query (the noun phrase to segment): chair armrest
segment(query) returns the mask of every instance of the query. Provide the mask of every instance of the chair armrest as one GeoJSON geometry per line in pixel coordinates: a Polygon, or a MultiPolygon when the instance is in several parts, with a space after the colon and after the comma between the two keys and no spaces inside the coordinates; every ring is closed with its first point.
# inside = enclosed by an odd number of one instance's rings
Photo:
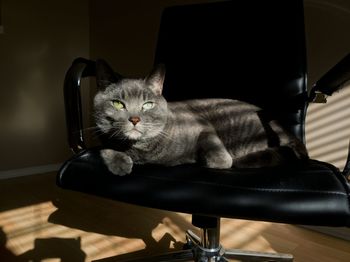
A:
{"type": "Polygon", "coordinates": [[[330,96],[335,92],[340,90],[344,85],[344,84],[350,80],[350,54],[348,54],[315,83],[311,90],[310,97],[310,101],[313,101],[318,93],[324,94],[330,96]]]}
{"type": "MultiPolygon", "coordinates": [[[[349,146],[347,159],[342,173],[346,178],[348,181],[349,183],[350,181],[350,140],[349,142],[349,146]]],[[[350,185],[349,186],[350,188],[350,185]]]]}
{"type": "Polygon", "coordinates": [[[82,58],[78,58],[73,61],[71,66],[68,70],[65,76],[64,85],[64,93],[65,109],[66,121],[68,136],[68,142],[71,149],[75,154],[86,148],[84,141],[83,132],[83,125],[82,112],[81,99],[80,86],[82,78],[95,75],[95,62],[93,61],[82,58]]]}
{"type": "MultiPolygon", "coordinates": [[[[345,177],[350,184],[350,181],[350,138],[349,140],[348,153],[344,168],[342,172],[342,173],[345,177]]],[[[349,188],[350,190],[350,185],[349,183],[348,186],[349,184],[349,188]]]]}

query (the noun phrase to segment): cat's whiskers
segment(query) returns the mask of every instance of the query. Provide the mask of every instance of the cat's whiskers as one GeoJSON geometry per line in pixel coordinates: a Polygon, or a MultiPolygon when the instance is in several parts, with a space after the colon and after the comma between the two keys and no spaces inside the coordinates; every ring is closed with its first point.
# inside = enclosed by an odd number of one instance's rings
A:
{"type": "Polygon", "coordinates": [[[162,129],[157,133],[157,137],[158,136],[162,138],[166,139],[175,143],[177,143],[177,141],[176,141],[172,138],[171,134],[163,129],[164,126],[163,123],[142,123],[142,127],[148,129],[154,130],[160,128],[158,129],[162,129]]]}
{"type": "Polygon", "coordinates": [[[122,130],[120,129],[113,128],[115,131],[116,129],[116,131],[112,133],[109,137],[109,139],[111,139],[115,137],[118,137],[122,132],[122,130]]]}

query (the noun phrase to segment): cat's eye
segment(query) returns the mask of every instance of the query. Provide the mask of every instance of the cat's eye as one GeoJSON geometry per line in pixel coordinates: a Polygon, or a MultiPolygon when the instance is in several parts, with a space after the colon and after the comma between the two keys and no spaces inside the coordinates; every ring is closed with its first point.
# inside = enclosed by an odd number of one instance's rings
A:
{"type": "Polygon", "coordinates": [[[142,107],[143,110],[149,110],[153,108],[155,104],[155,103],[150,101],[145,103],[144,103],[142,107]]]}
{"type": "Polygon", "coordinates": [[[125,109],[125,105],[120,101],[119,100],[115,100],[111,102],[113,103],[112,104],[115,109],[120,110],[125,109]]]}

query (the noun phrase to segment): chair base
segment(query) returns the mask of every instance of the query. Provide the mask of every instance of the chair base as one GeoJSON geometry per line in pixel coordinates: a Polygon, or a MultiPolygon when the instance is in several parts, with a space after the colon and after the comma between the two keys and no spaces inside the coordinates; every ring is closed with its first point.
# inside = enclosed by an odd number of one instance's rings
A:
{"type": "MultiPolygon", "coordinates": [[[[214,238],[217,228],[211,228],[210,234],[202,234],[201,238],[194,234],[192,231],[188,230],[186,234],[187,243],[185,245],[185,249],[181,251],[176,251],[154,256],[128,260],[122,260],[125,262],[171,262],[184,261],[207,262],[228,262],[232,260],[237,261],[265,261],[288,262],[293,262],[293,256],[288,254],[276,253],[270,253],[246,251],[236,249],[226,250],[219,244],[214,247],[206,247],[204,246],[216,244],[216,239],[214,238]],[[205,236],[210,236],[205,240],[205,236]]],[[[202,228],[202,232],[206,232],[206,230],[202,228]]]]}

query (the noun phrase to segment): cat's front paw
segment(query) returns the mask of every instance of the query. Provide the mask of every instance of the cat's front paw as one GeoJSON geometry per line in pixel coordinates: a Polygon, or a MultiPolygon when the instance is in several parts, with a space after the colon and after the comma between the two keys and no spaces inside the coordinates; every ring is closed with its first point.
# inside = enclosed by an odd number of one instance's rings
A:
{"type": "Polygon", "coordinates": [[[133,165],[133,161],[132,160],[127,154],[110,149],[104,149],[100,152],[102,158],[103,158],[104,162],[108,168],[110,172],[111,172],[116,175],[123,176],[131,173],[133,165]]]}
{"type": "Polygon", "coordinates": [[[223,169],[227,169],[232,167],[233,160],[229,153],[224,151],[222,152],[213,151],[211,152],[207,152],[207,153],[204,157],[205,162],[205,166],[209,168],[223,169]]]}

